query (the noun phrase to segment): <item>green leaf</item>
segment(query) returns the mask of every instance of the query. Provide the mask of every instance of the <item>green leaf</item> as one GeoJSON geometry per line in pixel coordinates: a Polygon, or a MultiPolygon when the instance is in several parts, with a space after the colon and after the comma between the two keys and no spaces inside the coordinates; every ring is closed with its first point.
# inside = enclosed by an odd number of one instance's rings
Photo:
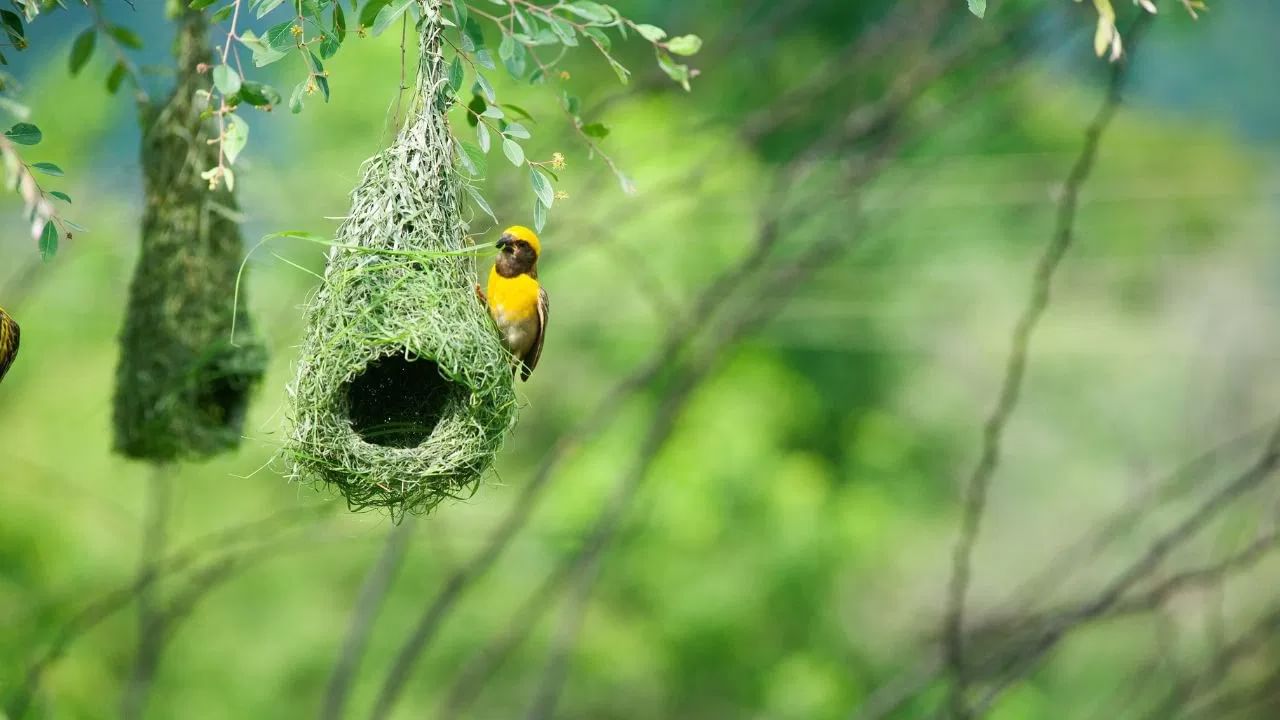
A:
{"type": "Polygon", "coordinates": [[[4,133],[7,138],[13,142],[23,145],[36,145],[42,140],[42,133],[38,127],[33,124],[23,122],[16,124],[4,133]]]}
{"type": "Polygon", "coordinates": [[[529,139],[531,136],[528,130],[522,125],[518,123],[512,123],[503,129],[503,134],[509,137],[521,139],[529,139]]]}
{"type": "Polygon", "coordinates": [[[474,177],[484,176],[487,165],[484,152],[474,144],[466,142],[458,142],[457,145],[459,150],[458,155],[460,163],[468,173],[474,177]]]}
{"type": "Polygon", "coordinates": [[[504,137],[502,144],[504,154],[512,164],[518,167],[524,164],[525,160],[524,152],[520,145],[511,139],[504,137]]]}
{"type": "Polygon", "coordinates": [[[465,0],[451,0],[452,5],[457,23],[460,26],[465,26],[468,18],[468,8],[465,0]]]}
{"type": "Polygon", "coordinates": [[[607,52],[611,47],[611,42],[608,36],[598,28],[592,27],[587,27],[583,29],[583,33],[594,40],[602,48],[607,52]]]}
{"type": "Polygon", "coordinates": [[[256,14],[256,18],[261,18],[283,3],[284,0],[264,0],[259,5],[256,14]]]}
{"type": "Polygon", "coordinates": [[[255,66],[262,67],[269,65],[285,57],[287,53],[282,50],[274,48],[263,38],[256,36],[250,29],[239,33],[238,40],[246,47],[252,51],[255,66]]]}
{"type": "Polygon", "coordinates": [[[610,65],[620,79],[621,83],[625,85],[629,82],[630,71],[624,66],[612,57],[610,56],[607,58],[610,65]]]}
{"type": "Polygon", "coordinates": [[[53,221],[49,220],[45,224],[42,230],[38,243],[38,247],[43,261],[49,261],[55,256],[58,249],[59,239],[59,233],[53,221]]]}
{"type": "Polygon", "coordinates": [[[72,202],[70,196],[65,193],[61,191],[50,191],[49,194],[70,204],[72,202]]]}
{"type": "Polygon", "coordinates": [[[193,0],[189,3],[188,7],[195,10],[201,10],[213,4],[217,0],[193,0]]]}
{"type": "Polygon", "coordinates": [[[968,8],[974,15],[980,18],[984,17],[986,12],[987,0],[968,0],[968,8]]]}
{"type": "Polygon", "coordinates": [[[286,21],[270,27],[264,36],[267,44],[273,50],[284,52],[291,50],[297,46],[297,42],[294,37],[292,30],[294,23],[293,21],[286,21]]]}
{"type": "Polygon", "coordinates": [[[589,137],[600,139],[606,138],[610,134],[610,129],[601,123],[596,122],[585,125],[581,128],[583,133],[589,137]]]}
{"type": "Polygon", "coordinates": [[[517,6],[512,3],[511,8],[524,33],[531,35],[536,33],[537,27],[537,20],[531,20],[527,13],[524,12],[517,6]]]}
{"type": "Polygon", "coordinates": [[[334,56],[340,48],[340,44],[335,36],[326,33],[323,37],[319,49],[319,54],[321,58],[328,59],[334,56]]]}
{"type": "Polygon", "coordinates": [[[504,35],[499,48],[499,56],[511,76],[517,79],[523,78],[526,67],[526,48],[510,35],[504,35]]]}
{"type": "Polygon", "coordinates": [[[529,121],[536,123],[536,121],[530,113],[522,107],[511,103],[503,103],[501,106],[507,109],[529,121]]]}
{"type": "Polygon", "coordinates": [[[303,108],[305,92],[308,81],[304,80],[296,85],[291,95],[289,104],[290,110],[293,114],[300,113],[303,108]]]}
{"type": "Polygon", "coordinates": [[[463,32],[464,50],[471,52],[485,46],[483,30],[477,20],[473,17],[469,17],[463,24],[463,32]]]}
{"type": "Polygon", "coordinates": [[[459,91],[463,83],[464,77],[464,69],[460,57],[455,55],[451,62],[449,70],[449,84],[452,91],[455,95],[459,91]]]}
{"type": "Polygon", "coordinates": [[[95,28],[89,28],[78,35],[74,41],[70,52],[69,65],[69,72],[74,76],[81,70],[90,58],[95,47],[97,34],[95,28]]]}
{"type": "Polygon", "coordinates": [[[281,94],[271,86],[260,82],[244,80],[240,90],[240,98],[249,104],[258,107],[268,107],[279,104],[282,100],[281,94]]]}
{"type": "Polygon", "coordinates": [[[346,31],[346,18],[340,0],[334,3],[334,9],[332,19],[333,31],[339,44],[345,41],[346,31]]]}
{"type": "Polygon", "coordinates": [[[472,201],[496,223],[498,221],[493,211],[485,199],[481,195],[477,189],[469,184],[465,184],[464,186],[472,201]]]}
{"type": "Polygon", "coordinates": [[[669,51],[675,54],[685,56],[690,56],[695,54],[701,49],[702,41],[699,36],[690,34],[672,38],[666,42],[666,46],[669,51]]]}
{"type": "Polygon", "coordinates": [[[657,54],[659,66],[670,78],[680,84],[686,91],[690,90],[689,80],[690,75],[688,66],[675,62],[673,58],[667,53],[663,51],[658,51],[657,54]]]}
{"type": "Polygon", "coordinates": [[[226,63],[217,66],[213,69],[212,74],[213,81],[215,86],[221,94],[227,97],[234,95],[240,90],[242,82],[238,73],[226,63]]]}
{"type": "Polygon", "coordinates": [[[547,27],[539,27],[529,42],[534,45],[541,46],[559,44],[563,42],[557,34],[547,27]]]}
{"type": "Polygon", "coordinates": [[[496,68],[496,65],[489,50],[482,48],[474,50],[473,59],[476,64],[487,69],[492,70],[496,68]]]}
{"type": "Polygon", "coordinates": [[[2,24],[6,32],[13,41],[17,49],[21,50],[26,47],[24,29],[22,19],[17,14],[7,10],[0,10],[0,24],[2,24]]]}
{"type": "Polygon", "coordinates": [[[554,33],[565,46],[577,46],[578,44],[575,27],[569,22],[554,16],[549,18],[551,29],[554,33]]]}
{"type": "Polygon", "coordinates": [[[45,162],[32,163],[31,168],[39,171],[45,174],[52,176],[60,177],[64,175],[63,170],[56,164],[45,162]]]}
{"type": "Polygon", "coordinates": [[[379,35],[383,32],[402,15],[414,0],[392,0],[378,12],[373,24],[371,32],[375,37],[379,35]]]}
{"type": "Polygon", "coordinates": [[[324,71],[324,67],[320,59],[313,53],[308,53],[314,68],[313,78],[327,103],[330,98],[330,89],[327,77],[324,71]]]}
{"type": "Polygon", "coordinates": [[[222,145],[222,150],[229,164],[234,164],[236,159],[247,143],[249,128],[246,122],[236,114],[232,113],[226,116],[227,123],[222,145]]]}
{"type": "Polygon", "coordinates": [[[539,202],[545,205],[549,208],[553,203],[554,199],[554,191],[550,180],[539,170],[535,168],[530,171],[531,184],[539,202]]]}
{"type": "Polygon", "coordinates": [[[504,113],[500,107],[494,105],[490,105],[485,108],[483,112],[480,113],[481,116],[496,119],[502,119],[505,117],[504,113]]]}
{"type": "Polygon", "coordinates": [[[389,0],[371,0],[359,11],[358,21],[359,27],[368,28],[372,27],[378,14],[389,2],[389,0]]]}
{"type": "Polygon", "coordinates": [[[479,95],[474,95],[467,107],[469,111],[466,116],[467,123],[473,127],[477,126],[478,122],[477,116],[481,115],[488,109],[484,99],[479,95]]]}
{"type": "Polygon", "coordinates": [[[489,81],[481,73],[476,73],[476,81],[473,89],[473,93],[477,93],[474,88],[478,88],[480,93],[483,93],[488,102],[493,103],[496,99],[496,95],[494,89],[489,81]]]}
{"type": "Polygon", "coordinates": [[[538,232],[542,232],[546,222],[548,209],[540,200],[535,202],[534,219],[535,230],[538,232]]]}
{"type": "Polygon", "coordinates": [[[562,7],[566,10],[582,18],[592,22],[603,23],[609,23],[613,21],[613,15],[606,7],[598,3],[585,0],[578,0],[562,7]]]}
{"type": "Polygon", "coordinates": [[[210,18],[211,22],[216,23],[222,22],[231,16],[235,8],[235,3],[228,3],[228,4],[219,9],[212,14],[210,18]]]}
{"type": "Polygon", "coordinates": [[[667,37],[667,33],[662,29],[656,26],[647,24],[638,24],[633,27],[639,34],[647,40],[654,43],[662,40],[667,37]]]}
{"type": "Polygon", "coordinates": [[[476,128],[477,139],[479,147],[483,153],[487,154],[491,146],[491,136],[487,125],[482,123],[477,123],[476,128]]]}
{"type": "Polygon", "coordinates": [[[127,67],[121,62],[117,62],[113,67],[108,76],[106,82],[106,88],[110,94],[114,95],[121,85],[127,74],[127,67]]]}
{"type": "Polygon", "coordinates": [[[133,31],[126,27],[116,25],[107,28],[107,32],[121,44],[131,49],[137,50],[142,48],[143,44],[141,38],[133,31]]]}

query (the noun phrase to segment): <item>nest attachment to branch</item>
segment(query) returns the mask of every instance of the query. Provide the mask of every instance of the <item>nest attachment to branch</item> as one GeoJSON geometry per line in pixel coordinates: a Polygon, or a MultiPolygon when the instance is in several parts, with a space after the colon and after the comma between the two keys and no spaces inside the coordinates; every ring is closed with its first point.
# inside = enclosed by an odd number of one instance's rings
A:
{"type": "Polygon", "coordinates": [[[206,27],[198,10],[185,13],[177,41],[178,83],[166,105],[144,111],[142,154],[145,200],[140,254],[131,284],[121,343],[114,407],[114,447],[128,457],[157,461],[204,457],[239,446],[249,395],[263,373],[266,361],[264,348],[255,338],[241,296],[238,311],[233,311],[243,250],[234,195],[228,190],[211,191],[199,173],[217,163],[217,148],[206,141],[217,133],[201,115],[195,99],[197,89],[207,88],[207,77],[197,73],[197,64],[211,61],[206,27]]]}
{"type": "Polygon", "coordinates": [[[446,497],[468,496],[492,463],[517,413],[510,359],[473,291],[475,260],[464,244],[458,181],[452,166],[453,141],[445,121],[447,82],[439,29],[430,6],[421,27],[421,59],[413,108],[394,144],[365,163],[349,216],[339,230],[322,286],[307,311],[307,329],[290,392],[291,407],[285,453],[292,477],[337,487],[353,509],[387,507],[394,517],[429,510],[446,497]]]}

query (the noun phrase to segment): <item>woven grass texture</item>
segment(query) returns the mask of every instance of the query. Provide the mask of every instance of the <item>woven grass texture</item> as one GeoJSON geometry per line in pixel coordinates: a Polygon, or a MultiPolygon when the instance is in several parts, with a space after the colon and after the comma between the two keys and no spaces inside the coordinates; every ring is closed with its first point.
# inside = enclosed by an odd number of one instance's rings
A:
{"type": "Polygon", "coordinates": [[[492,463],[517,415],[511,362],[474,291],[474,256],[465,244],[459,197],[461,188],[452,163],[453,142],[446,123],[447,83],[439,25],[426,19],[419,24],[421,54],[415,91],[406,120],[394,143],[364,164],[348,217],[338,230],[321,287],[307,309],[307,330],[292,383],[285,454],[293,478],[330,485],[341,491],[352,509],[388,508],[393,517],[428,511],[445,498],[469,496],[492,463]]]}
{"type": "Polygon", "coordinates": [[[196,64],[211,61],[206,26],[199,12],[184,12],[175,46],[178,73],[175,90],[165,105],[143,111],[142,163],[145,196],[140,253],[130,287],[122,335],[114,405],[114,442],[116,450],[129,457],[158,461],[205,457],[238,446],[250,393],[263,373],[267,355],[256,338],[242,298],[233,312],[243,248],[234,194],[225,188],[213,192],[199,173],[217,163],[217,147],[206,142],[217,133],[201,116],[194,94],[208,87],[208,76],[197,74],[196,64]]]}

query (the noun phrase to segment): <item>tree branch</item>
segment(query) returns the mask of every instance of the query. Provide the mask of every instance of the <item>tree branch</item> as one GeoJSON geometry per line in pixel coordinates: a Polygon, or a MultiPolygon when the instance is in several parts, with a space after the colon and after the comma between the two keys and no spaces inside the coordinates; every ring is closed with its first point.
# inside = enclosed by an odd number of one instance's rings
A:
{"type": "Polygon", "coordinates": [[[148,505],[137,578],[138,642],[134,663],[121,704],[121,716],[126,719],[143,717],[148,695],[164,641],[165,623],[155,595],[155,576],[165,548],[168,522],[172,503],[169,477],[172,467],[166,464],[158,464],[153,467],[148,484],[148,505]]]}
{"type": "Polygon", "coordinates": [[[1074,240],[1074,226],[1080,191],[1094,165],[1103,136],[1118,108],[1128,65],[1127,61],[1114,63],[1106,95],[1102,105],[1085,132],[1085,141],[1064,185],[1053,236],[1037,264],[1029,300],[1014,329],[1003,378],[995,406],[984,426],[980,456],[966,483],[960,531],[953,552],[952,572],[948,590],[948,604],[944,625],[944,652],[951,681],[949,700],[951,715],[958,720],[970,717],[966,699],[967,673],[964,642],[965,606],[971,578],[972,554],[980,533],[990,482],[998,467],[1005,428],[1017,404],[1024,381],[1031,338],[1050,301],[1050,290],[1057,270],[1074,240]]]}
{"type": "Polygon", "coordinates": [[[391,527],[381,554],[366,576],[359,592],[340,654],[331,674],[320,714],[321,720],[338,720],[343,717],[349,692],[373,628],[374,621],[385,597],[399,571],[415,524],[406,521],[391,527]]]}

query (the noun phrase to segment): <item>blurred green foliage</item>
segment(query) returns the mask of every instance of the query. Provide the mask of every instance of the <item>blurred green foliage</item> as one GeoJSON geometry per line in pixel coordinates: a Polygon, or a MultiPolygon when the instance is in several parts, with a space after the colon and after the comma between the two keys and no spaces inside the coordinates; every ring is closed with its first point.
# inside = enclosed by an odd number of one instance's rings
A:
{"type": "MultiPolygon", "coordinates": [[[[693,396],[606,555],[557,718],[842,718],[930,654],[940,624],[959,479],[973,455],[1034,259],[1051,232],[1055,197],[1097,98],[1088,52],[1062,74],[1033,47],[1006,44],[990,52],[993,67],[1031,51],[1033,60],[908,144],[862,196],[863,219],[836,193],[819,216],[800,219],[776,253],[784,257],[808,236],[859,244],[816,274],[769,324],[739,344],[693,396]]],[[[1072,541],[1192,453],[1239,436],[1273,414],[1276,284],[1274,149],[1244,146],[1211,119],[1173,116],[1135,100],[1117,118],[1083,198],[1077,243],[1054,289],[1054,304],[1034,342],[1026,394],[1013,424],[976,561],[973,614],[984,620],[1077,597],[1141,548],[1147,532],[1183,506],[1180,497],[1143,515],[1113,546],[1020,596],[1072,541]]],[[[637,81],[621,91],[608,68],[570,64],[573,87],[613,130],[604,143],[640,189],[628,198],[554,117],[556,97],[503,83],[498,89],[541,118],[529,155],[566,154],[560,200],[544,234],[543,280],[556,299],[555,322],[524,410],[495,475],[470,502],[447,505],[415,525],[407,557],[379,615],[349,706],[363,716],[407,632],[444,577],[477,550],[551,446],[648,353],[708,280],[746,252],[768,184],[807,139],[889,85],[911,53],[893,46],[764,135],[744,133],[752,114],[805,82],[894,3],[800,2],[782,26],[733,2],[620,2],[625,13],[707,38],[695,94],[637,81]]],[[[59,629],[86,604],[135,577],[148,468],[110,455],[109,407],[117,337],[137,238],[138,167],[115,153],[131,118],[102,91],[94,62],[72,80],[59,53],[27,80],[49,155],[63,160],[77,212],[91,227],[47,266],[24,271],[29,237],[1,241],[0,300],[23,324],[23,353],[0,388],[0,690],[4,698],[59,629]],[[72,97],[75,113],[52,111],[72,97]]],[[[236,455],[173,468],[175,549],[224,528],[304,507],[323,517],[268,544],[192,609],[166,647],[151,702],[151,717],[315,717],[361,583],[390,526],[384,516],[346,514],[341,500],[282,482],[272,463],[281,406],[306,295],[324,261],[316,245],[279,240],[254,253],[250,299],[273,360],[236,455]]],[[[399,80],[399,40],[390,33],[347,49],[330,70],[335,101],[295,116],[250,114],[255,141],[237,164],[249,238],[286,228],[330,235],[363,160],[384,142],[399,80]]],[[[632,465],[664,386],[655,382],[568,459],[526,531],[469,593],[416,670],[395,717],[432,717],[464,661],[498,632],[556,562],[575,549],[619,477],[632,465]]],[[[994,710],[1000,720],[1117,717],[1166,691],[1177,670],[1207,652],[1205,609],[1191,601],[1168,615],[1112,621],[1081,634],[994,710]]],[[[91,718],[113,713],[134,655],[136,614],[126,608],[80,638],[46,676],[31,718],[91,718]]],[[[513,718],[529,707],[555,626],[549,614],[474,701],[472,718],[513,718]]],[[[1276,499],[1276,492],[1233,514],[1178,561],[1238,546],[1276,499]]],[[[1224,623],[1234,631],[1280,571],[1273,560],[1224,588],[1224,623]]],[[[523,222],[532,210],[525,175],[494,172],[485,188],[501,221],[523,222]]],[[[930,89],[919,106],[952,108],[974,78],[961,72],[930,89]]],[[[927,689],[894,717],[930,717],[939,696],[927,689]]],[[[1230,459],[1196,480],[1205,484],[1242,464],[1230,459]]],[[[945,22],[974,22],[959,5],[945,22]]],[[[180,580],[161,587],[169,598],[184,591],[180,580]]]]}

